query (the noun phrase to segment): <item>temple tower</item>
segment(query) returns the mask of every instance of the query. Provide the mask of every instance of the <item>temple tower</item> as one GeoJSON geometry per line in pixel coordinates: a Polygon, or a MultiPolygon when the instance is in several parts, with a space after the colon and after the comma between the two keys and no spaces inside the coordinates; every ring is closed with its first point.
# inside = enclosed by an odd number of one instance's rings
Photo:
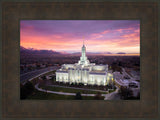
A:
{"type": "Polygon", "coordinates": [[[77,63],[84,65],[88,65],[89,64],[89,60],[87,59],[86,52],[86,48],[84,44],[84,39],[83,41],[83,45],[81,50],[81,54],[80,61],[77,63]]]}

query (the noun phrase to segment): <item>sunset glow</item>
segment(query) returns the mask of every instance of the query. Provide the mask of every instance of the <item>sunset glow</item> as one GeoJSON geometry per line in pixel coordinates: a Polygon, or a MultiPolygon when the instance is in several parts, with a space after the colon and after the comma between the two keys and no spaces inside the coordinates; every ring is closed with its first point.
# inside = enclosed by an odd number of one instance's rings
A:
{"type": "Polygon", "coordinates": [[[86,48],[87,48],[87,52],[107,52],[116,53],[121,52],[139,54],[140,52],[140,21],[138,20],[21,20],[20,23],[20,45],[26,48],[32,48],[41,50],[41,49],[58,51],[61,52],[67,52],[71,53],[76,52],[80,52],[82,45],[84,40],[86,48]]]}

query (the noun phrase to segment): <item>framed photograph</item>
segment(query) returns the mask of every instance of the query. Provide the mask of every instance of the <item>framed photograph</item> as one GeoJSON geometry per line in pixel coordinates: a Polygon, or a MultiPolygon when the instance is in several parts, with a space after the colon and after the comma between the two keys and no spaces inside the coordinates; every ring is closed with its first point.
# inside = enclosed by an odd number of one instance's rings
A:
{"type": "Polygon", "coordinates": [[[140,20],[20,20],[20,80],[21,84],[20,91],[20,99],[59,100],[140,100],[140,20]],[[81,37],[85,37],[85,39],[81,37]]]}
{"type": "Polygon", "coordinates": [[[158,119],[158,2],[4,2],[2,9],[2,72],[2,114],[3,118],[153,118],[158,119]]]}

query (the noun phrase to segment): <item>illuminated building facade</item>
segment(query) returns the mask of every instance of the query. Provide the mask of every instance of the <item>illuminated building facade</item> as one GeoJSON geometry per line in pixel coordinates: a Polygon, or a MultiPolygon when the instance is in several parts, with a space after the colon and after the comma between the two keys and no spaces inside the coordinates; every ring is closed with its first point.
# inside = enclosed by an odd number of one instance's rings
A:
{"type": "Polygon", "coordinates": [[[90,63],[88,59],[87,60],[86,52],[86,48],[84,44],[85,43],[83,43],[80,60],[79,59],[78,63],[72,64],[63,64],[60,69],[59,68],[56,72],[56,81],[68,83],[83,83],[85,85],[106,85],[111,81],[109,80],[113,80],[113,76],[112,74],[108,72],[108,65],[97,65],[94,63],[90,63]]]}

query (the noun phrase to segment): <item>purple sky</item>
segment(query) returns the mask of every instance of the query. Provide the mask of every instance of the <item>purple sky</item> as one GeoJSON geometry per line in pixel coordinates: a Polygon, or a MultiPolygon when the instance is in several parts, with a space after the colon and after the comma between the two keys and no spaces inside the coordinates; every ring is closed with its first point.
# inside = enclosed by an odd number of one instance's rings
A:
{"type": "Polygon", "coordinates": [[[85,40],[85,44],[88,52],[110,52],[115,53],[119,52],[134,53],[139,53],[140,51],[140,21],[138,20],[21,20],[20,25],[20,42],[21,46],[28,48],[41,49],[46,49],[58,51],[73,52],[80,52],[83,41],[84,40],[85,40]]]}

